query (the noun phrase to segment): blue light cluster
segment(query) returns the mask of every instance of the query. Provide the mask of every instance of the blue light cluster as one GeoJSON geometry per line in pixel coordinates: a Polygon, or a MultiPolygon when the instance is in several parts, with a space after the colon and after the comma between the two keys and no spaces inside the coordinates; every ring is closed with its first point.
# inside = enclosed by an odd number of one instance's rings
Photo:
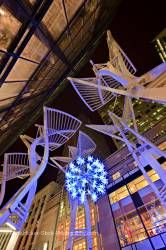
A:
{"type": "Polygon", "coordinates": [[[66,188],[69,193],[70,197],[73,199],[78,199],[81,203],[82,205],[85,201],[87,195],[88,196],[95,202],[96,202],[98,198],[106,192],[106,186],[108,183],[107,177],[107,173],[104,169],[104,166],[102,162],[98,159],[90,155],[90,156],[83,158],[84,157],[79,157],[75,160],[69,164],[66,174],[66,188]]]}

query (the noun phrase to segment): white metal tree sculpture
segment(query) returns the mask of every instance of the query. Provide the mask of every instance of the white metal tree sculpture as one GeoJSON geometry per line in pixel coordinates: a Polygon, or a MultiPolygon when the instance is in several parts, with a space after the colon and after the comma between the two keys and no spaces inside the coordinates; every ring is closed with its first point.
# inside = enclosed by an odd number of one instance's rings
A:
{"type": "MultiPolygon", "coordinates": [[[[115,80],[104,76],[99,76],[98,71],[94,70],[96,77],[90,78],[74,78],[68,77],[68,79],[79,96],[85,104],[91,111],[95,111],[103,106],[111,100],[115,98],[115,94],[110,91],[110,86],[115,89],[120,87],[120,84],[115,80]]],[[[95,69],[95,66],[93,66],[93,69],[95,69]]]]}
{"type": "Polygon", "coordinates": [[[95,151],[96,147],[96,145],[92,139],[85,133],[81,131],[79,131],[79,137],[78,135],[77,145],[76,147],[72,146],[68,146],[69,154],[67,157],[61,156],[52,157],[50,158],[55,165],[55,166],[64,172],[66,172],[65,171],[67,167],[70,162],[75,160],[78,156],[85,156],[91,154],[95,151]],[[61,162],[61,166],[60,164],[61,162]]]}
{"type": "Polygon", "coordinates": [[[86,78],[82,79],[76,78],[68,78],[76,91],[87,106],[92,111],[97,110],[108,102],[112,97],[109,93],[115,96],[121,95],[125,97],[123,115],[121,119],[112,112],[108,112],[113,124],[111,125],[88,125],[90,128],[103,133],[121,141],[126,144],[135,161],[148,182],[163,204],[166,208],[166,172],[155,158],[161,156],[166,157],[166,153],[157,148],[155,145],[139,134],[132,104],[131,98],[141,98],[147,100],[151,100],[162,104],[166,103],[166,86],[165,82],[166,74],[166,63],[161,64],[147,73],[140,77],[135,76],[136,69],[135,68],[127,56],[114,39],[109,30],[107,34],[107,39],[109,51],[109,62],[102,64],[93,64],[93,69],[95,73],[96,77],[91,80],[93,78],[86,78]],[[145,166],[149,164],[153,168],[160,177],[163,183],[163,187],[160,191],[151,180],[145,170],[145,166]],[[135,143],[128,139],[127,134],[130,132],[135,138],[135,143]],[[128,120],[132,120],[133,124],[133,129],[128,126],[128,120]],[[116,83],[116,88],[112,85],[116,83]],[[105,98],[106,95],[108,99],[105,98]]]}
{"type": "MultiPolygon", "coordinates": [[[[22,139],[26,145],[28,149],[28,158],[22,154],[18,153],[12,154],[6,154],[4,162],[4,176],[6,181],[11,178],[22,177],[29,175],[28,179],[25,183],[9,201],[5,205],[1,210],[0,219],[0,226],[6,225],[10,226],[13,230],[21,230],[22,227],[26,220],[28,215],[28,211],[32,203],[36,190],[38,180],[41,175],[44,171],[47,165],[49,156],[49,150],[53,148],[54,149],[59,147],[68,141],[79,128],[81,124],[79,120],[72,116],[68,114],[58,110],[44,107],[44,125],[40,131],[39,136],[35,139],[31,138],[27,136],[22,136],[22,139]],[[42,145],[44,148],[44,153],[41,157],[37,154],[36,150],[38,145],[42,145]]],[[[2,191],[2,199],[5,192],[5,184],[1,185],[2,191]]]]}
{"type": "Polygon", "coordinates": [[[134,74],[137,71],[127,56],[114,39],[108,30],[107,40],[109,49],[109,55],[110,57],[108,62],[104,64],[93,64],[93,69],[95,73],[96,77],[92,78],[68,78],[76,91],[87,106],[91,111],[94,111],[106,104],[110,100],[116,95],[120,95],[127,96],[133,98],[141,98],[146,100],[155,101],[162,104],[166,104],[166,86],[165,82],[166,72],[166,63],[161,64],[145,74],[139,77],[134,76],[134,74]]]}
{"type": "Polygon", "coordinates": [[[77,143],[77,147],[73,147],[69,146],[69,157],[55,157],[51,158],[56,167],[60,169],[65,173],[66,179],[66,187],[69,194],[70,207],[71,215],[71,219],[69,235],[68,241],[66,246],[66,250],[70,250],[73,249],[73,242],[74,238],[82,237],[86,237],[88,250],[92,249],[91,223],[90,220],[90,211],[87,196],[91,197],[93,201],[96,201],[99,195],[105,193],[105,185],[107,184],[106,173],[103,165],[98,159],[94,159],[91,155],[96,149],[96,145],[93,141],[88,135],[81,131],[80,130],[77,143]],[[85,210],[86,228],[79,229],[75,228],[76,222],[77,207],[83,205],[85,210]],[[64,167],[62,164],[63,161],[64,167]]]}
{"type": "Polygon", "coordinates": [[[105,134],[111,137],[121,141],[125,143],[129,151],[133,157],[138,167],[141,171],[148,183],[156,194],[165,208],[166,208],[166,172],[159,163],[156,158],[162,157],[166,157],[166,152],[162,151],[147,139],[141,135],[135,130],[131,128],[125,123],[123,119],[111,112],[109,112],[109,115],[113,122],[113,125],[87,125],[87,127],[91,128],[97,131],[105,134]],[[159,176],[162,181],[163,185],[161,189],[158,189],[158,188],[155,183],[151,180],[146,171],[144,167],[148,165],[150,165],[152,169],[156,170],[155,171],[159,176]],[[128,138],[128,133],[130,133],[135,137],[135,141],[134,142],[129,139],[128,138]]]}
{"type": "MultiPolygon", "coordinates": [[[[131,61],[113,37],[110,31],[107,31],[107,43],[109,51],[109,62],[103,66],[101,64],[101,68],[106,67],[104,66],[108,65],[110,69],[111,70],[116,74],[120,74],[127,79],[127,80],[135,77],[136,69],[132,62],[131,61]]],[[[124,82],[124,78],[122,81],[124,82]]],[[[98,67],[100,68],[99,64],[98,67]]]]}
{"type": "Polygon", "coordinates": [[[30,175],[30,171],[28,154],[22,153],[6,153],[4,156],[4,160],[3,171],[1,174],[0,185],[1,183],[0,201],[0,206],[2,203],[5,195],[6,187],[6,182],[13,179],[18,178],[25,178],[30,175]]]}

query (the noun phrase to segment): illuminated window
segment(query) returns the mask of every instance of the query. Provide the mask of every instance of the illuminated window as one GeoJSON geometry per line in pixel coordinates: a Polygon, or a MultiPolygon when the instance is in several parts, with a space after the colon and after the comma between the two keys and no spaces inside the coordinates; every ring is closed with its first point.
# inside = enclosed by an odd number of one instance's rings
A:
{"type": "Polygon", "coordinates": [[[156,170],[152,170],[148,172],[148,174],[152,181],[154,182],[158,180],[159,180],[159,175],[154,171],[156,170]]]}
{"type": "Polygon", "coordinates": [[[60,205],[60,208],[59,217],[62,217],[64,214],[64,209],[65,211],[64,206],[64,202],[62,201],[60,205]]]}
{"type": "Polygon", "coordinates": [[[65,240],[69,239],[68,238],[69,233],[70,223],[69,219],[68,218],[65,224],[65,233],[64,231],[65,236],[65,240]]]}
{"type": "Polygon", "coordinates": [[[64,234],[65,228],[63,223],[58,223],[57,229],[56,232],[56,240],[58,241],[62,241],[64,238],[64,234]]]}
{"type": "Polygon", "coordinates": [[[112,175],[112,179],[115,180],[116,180],[121,177],[121,176],[120,172],[116,172],[116,173],[112,175]]]}
{"type": "MultiPolygon", "coordinates": [[[[148,186],[148,182],[145,180],[144,176],[141,176],[137,178],[136,179],[129,183],[128,184],[129,191],[132,193],[134,193],[138,191],[147,186],[148,186]]],[[[120,188],[113,192],[109,195],[110,199],[110,200],[112,204],[119,201],[119,200],[123,199],[129,195],[128,191],[126,186],[124,186],[120,188]]],[[[160,179],[158,175],[154,170],[150,170],[147,174],[148,174],[152,181],[154,182],[160,179]]]]}
{"type": "Polygon", "coordinates": [[[97,236],[93,236],[92,241],[93,246],[93,250],[98,250],[98,247],[97,236]]]}
{"type": "Polygon", "coordinates": [[[91,221],[91,225],[94,226],[95,224],[95,211],[94,207],[91,207],[90,209],[91,221]]]}
{"type": "Polygon", "coordinates": [[[83,207],[82,207],[78,209],[77,213],[76,224],[76,228],[79,228],[77,229],[81,228],[85,228],[85,213],[83,207]]]}
{"type": "Polygon", "coordinates": [[[7,50],[8,47],[15,36],[16,36],[19,29],[21,25],[21,24],[7,9],[3,6],[1,6],[0,9],[0,49],[5,50],[7,50]]]}
{"type": "Polygon", "coordinates": [[[162,143],[158,146],[160,148],[158,149],[165,150],[166,149],[166,141],[162,143]]]}
{"type": "Polygon", "coordinates": [[[109,197],[112,204],[128,196],[129,196],[128,190],[127,190],[126,186],[124,186],[120,188],[110,194],[109,197]]]}
{"type": "Polygon", "coordinates": [[[128,245],[134,242],[140,241],[146,238],[147,238],[147,236],[144,229],[140,219],[136,211],[134,211],[130,213],[115,219],[115,221],[119,237],[122,248],[123,247],[126,245],[128,245]]]}
{"type": "Polygon", "coordinates": [[[162,165],[162,166],[166,171],[166,163],[165,161],[162,165]]]}
{"type": "MultiPolygon", "coordinates": [[[[138,191],[147,186],[148,186],[148,182],[145,180],[144,176],[140,176],[142,177],[139,177],[134,180],[128,184],[128,187],[131,193],[134,193],[138,191]]],[[[157,181],[159,178],[158,174],[153,170],[152,170],[147,173],[150,178],[153,182],[157,181]]]]}
{"type": "Polygon", "coordinates": [[[73,250],[86,250],[87,248],[86,247],[86,243],[85,238],[84,240],[80,240],[74,243],[74,245],[73,250]]]}

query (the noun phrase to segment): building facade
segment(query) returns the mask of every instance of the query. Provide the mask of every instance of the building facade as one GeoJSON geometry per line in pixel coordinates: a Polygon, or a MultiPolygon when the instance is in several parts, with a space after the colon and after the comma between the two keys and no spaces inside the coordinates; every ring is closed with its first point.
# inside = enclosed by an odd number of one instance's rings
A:
{"type": "MultiPolygon", "coordinates": [[[[119,241],[119,248],[114,247],[113,249],[121,249],[125,250],[136,249],[166,249],[166,213],[165,209],[150,186],[148,184],[141,172],[132,158],[126,147],[123,147],[106,159],[106,164],[108,168],[110,179],[108,190],[109,201],[115,226],[119,241]]],[[[166,120],[164,120],[145,133],[145,136],[152,141],[162,150],[166,150],[166,129],[165,131],[166,120]]],[[[145,168],[150,178],[160,190],[163,184],[158,175],[148,164],[145,168]]],[[[162,157],[157,159],[164,169],[166,168],[166,159],[162,157]]]]}
{"type": "MultiPolygon", "coordinates": [[[[26,250],[35,249],[35,247],[37,243],[37,239],[40,234],[46,234],[45,231],[50,231],[50,227],[49,230],[47,227],[42,231],[39,230],[44,222],[47,222],[47,226],[51,226],[51,231],[54,226],[54,224],[49,222],[48,220],[49,219],[45,217],[45,212],[52,197],[54,197],[55,193],[57,193],[57,200],[59,196],[60,186],[54,182],[52,182],[48,184],[48,185],[38,192],[30,209],[30,211],[28,219],[25,224],[21,232],[19,232],[19,236],[15,245],[14,250],[26,250]]],[[[40,248],[39,249],[49,249],[45,247],[50,244],[46,237],[45,242],[42,242],[42,246],[43,247],[39,246],[40,248]]]]}
{"type": "MultiPolygon", "coordinates": [[[[149,130],[164,119],[166,115],[166,108],[165,106],[161,104],[148,102],[146,103],[140,100],[133,100],[133,106],[135,114],[135,116],[139,132],[142,134],[149,130]]],[[[116,100],[116,105],[114,108],[114,104],[112,101],[110,102],[98,111],[105,125],[106,124],[111,124],[111,120],[108,114],[108,111],[112,111],[117,115],[120,117],[122,116],[123,112],[124,100],[122,96],[119,96],[116,100]]],[[[115,145],[116,143],[117,148],[119,148],[124,145],[120,142],[114,140],[115,145]]],[[[129,124],[129,126],[133,126],[132,120],[129,124]]]]}
{"type": "MultiPolygon", "coordinates": [[[[104,160],[108,172],[109,182],[107,191],[107,195],[99,199],[96,204],[90,202],[90,213],[92,229],[93,250],[131,250],[135,249],[140,250],[148,249],[149,250],[166,249],[166,213],[165,209],[152,189],[148,184],[134,160],[125,146],[116,151],[104,160]]],[[[31,207],[28,219],[24,226],[22,232],[1,232],[0,237],[1,250],[65,250],[69,233],[70,219],[70,207],[66,191],[63,187],[64,179],[61,172],[57,179],[58,183],[52,182],[38,192],[31,207]]],[[[163,119],[143,135],[150,140],[162,150],[166,150],[166,119],[163,119]]],[[[81,229],[86,227],[85,213],[84,208],[80,206],[77,212],[76,225],[76,229],[81,229]]],[[[163,184],[158,175],[148,164],[145,169],[151,179],[159,189],[163,184]]],[[[87,250],[86,239],[82,237],[74,239],[73,246],[73,250],[87,250]]],[[[166,169],[166,159],[161,157],[157,159],[164,169],[166,169]]]]}
{"type": "Polygon", "coordinates": [[[166,60],[166,28],[165,28],[152,40],[154,41],[152,41],[155,47],[157,53],[162,61],[165,62],[166,60]]]}
{"type": "MultiPolygon", "coordinates": [[[[49,250],[53,249],[60,250],[65,249],[69,233],[70,219],[70,208],[68,200],[67,194],[61,186],[54,182],[52,182],[44,188],[38,192],[31,207],[30,212],[28,219],[23,228],[22,231],[17,233],[17,240],[14,247],[14,244],[11,249],[18,250],[49,250]]],[[[92,229],[93,249],[95,250],[102,249],[101,236],[99,232],[99,220],[98,207],[90,202],[90,212],[92,229]]],[[[77,230],[85,228],[86,224],[85,219],[85,212],[83,206],[80,206],[77,211],[76,226],[77,230]]],[[[73,250],[86,250],[86,241],[84,237],[79,237],[74,240],[73,245],[73,250]]],[[[5,244],[8,244],[7,240],[5,244]]],[[[6,250],[6,248],[2,249],[6,250]]]]}

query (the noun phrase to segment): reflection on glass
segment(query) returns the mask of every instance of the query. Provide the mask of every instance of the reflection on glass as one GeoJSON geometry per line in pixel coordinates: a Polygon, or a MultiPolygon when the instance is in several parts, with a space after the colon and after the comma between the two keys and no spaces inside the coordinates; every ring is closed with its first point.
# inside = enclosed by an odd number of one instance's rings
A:
{"type": "Polygon", "coordinates": [[[7,78],[7,80],[28,80],[37,67],[40,62],[47,52],[48,50],[47,46],[44,43],[44,41],[42,41],[42,38],[40,39],[35,35],[32,36],[22,53],[21,56],[30,60],[37,62],[37,64],[33,62],[24,60],[22,59],[18,59],[14,66],[12,71],[9,74],[7,78]]]}
{"type": "Polygon", "coordinates": [[[61,0],[54,0],[43,19],[43,22],[46,26],[49,31],[53,37],[54,38],[58,38],[59,36],[66,26],[66,21],[65,16],[63,11],[62,2],[61,0]]]}
{"type": "Polygon", "coordinates": [[[122,247],[126,245],[128,245],[134,242],[140,241],[146,238],[147,238],[147,236],[145,230],[141,221],[139,215],[138,215],[132,200],[130,196],[128,196],[121,200],[120,200],[112,205],[113,213],[118,234],[120,242],[122,247]]]}
{"type": "Polygon", "coordinates": [[[157,201],[155,197],[154,200],[147,204],[146,204],[138,209],[139,212],[147,229],[150,236],[153,236],[159,233],[165,232],[166,230],[166,215],[165,210],[158,199],[157,201]]]}
{"type": "MultiPolygon", "coordinates": [[[[164,208],[160,202],[157,198],[154,192],[150,188],[147,188],[147,183],[143,177],[143,176],[137,178],[133,181],[127,184],[129,189],[131,193],[137,192],[141,194],[141,197],[143,205],[136,208],[130,195],[129,195],[126,185],[113,192],[109,196],[112,207],[113,214],[120,242],[122,247],[145,239],[149,236],[150,237],[154,236],[160,233],[166,232],[166,212],[164,208]]],[[[159,178],[155,171],[151,170],[148,174],[153,181],[155,181],[159,178]]]]}
{"type": "MultiPolygon", "coordinates": [[[[34,71],[37,67],[39,65],[20,59],[18,59],[13,68],[12,71],[11,71],[6,79],[7,80],[15,81],[22,80],[28,80],[34,71]]],[[[25,83],[20,83],[20,85],[24,86],[25,83]]]]}
{"type": "Polygon", "coordinates": [[[48,48],[44,43],[44,37],[42,35],[38,35],[38,38],[37,36],[37,32],[36,34],[32,36],[25,48],[22,54],[22,57],[24,57],[39,63],[45,55],[47,53],[48,49],[48,48]]]}
{"type": "Polygon", "coordinates": [[[84,1],[82,0],[76,0],[78,1],[72,0],[66,0],[65,3],[67,15],[69,18],[70,19],[71,19],[79,7],[84,1]]]}
{"type": "MultiPolygon", "coordinates": [[[[134,193],[138,191],[147,186],[148,186],[148,182],[145,180],[144,176],[141,176],[137,178],[128,184],[128,187],[131,193],[134,193]]],[[[157,181],[158,179],[159,181],[159,177],[158,175],[154,170],[150,170],[148,173],[148,175],[153,182],[157,181]]]]}
{"type": "MultiPolygon", "coordinates": [[[[83,239],[75,241],[73,248],[73,250],[87,250],[87,247],[85,239],[83,239]]],[[[98,250],[97,237],[93,235],[92,238],[92,242],[93,246],[92,249],[94,250],[98,250]]]]}
{"type": "Polygon", "coordinates": [[[122,247],[126,245],[132,244],[132,243],[143,240],[143,239],[147,238],[147,236],[140,219],[136,213],[136,211],[133,212],[129,214],[124,217],[117,218],[115,221],[117,228],[118,233],[120,241],[122,247]]]}
{"type": "Polygon", "coordinates": [[[0,49],[5,50],[7,50],[8,47],[15,36],[16,36],[21,24],[5,7],[1,5],[0,8],[0,49]]]}
{"type": "Polygon", "coordinates": [[[125,197],[129,196],[129,194],[126,186],[124,186],[120,188],[113,192],[108,196],[110,196],[110,200],[112,204],[120,200],[125,198],[125,197]]]}
{"type": "MultiPolygon", "coordinates": [[[[134,193],[142,189],[147,186],[148,186],[148,184],[143,175],[139,177],[127,184],[129,189],[130,193],[134,193]]],[[[110,194],[110,200],[112,204],[128,196],[129,194],[126,186],[123,186],[110,194]]],[[[160,179],[158,175],[154,170],[150,170],[148,173],[149,176],[153,182],[154,182],[160,179]]]]}
{"type": "MultiPolygon", "coordinates": [[[[43,19],[43,21],[49,31],[53,37],[54,38],[58,38],[61,33],[65,28],[67,25],[67,23],[64,11],[63,5],[61,0],[54,0],[47,12],[43,19]]],[[[66,10],[67,14],[68,21],[70,21],[73,16],[76,12],[79,7],[83,1],[84,0],[76,0],[78,1],[72,0],[66,0],[65,3],[66,10]]]]}

